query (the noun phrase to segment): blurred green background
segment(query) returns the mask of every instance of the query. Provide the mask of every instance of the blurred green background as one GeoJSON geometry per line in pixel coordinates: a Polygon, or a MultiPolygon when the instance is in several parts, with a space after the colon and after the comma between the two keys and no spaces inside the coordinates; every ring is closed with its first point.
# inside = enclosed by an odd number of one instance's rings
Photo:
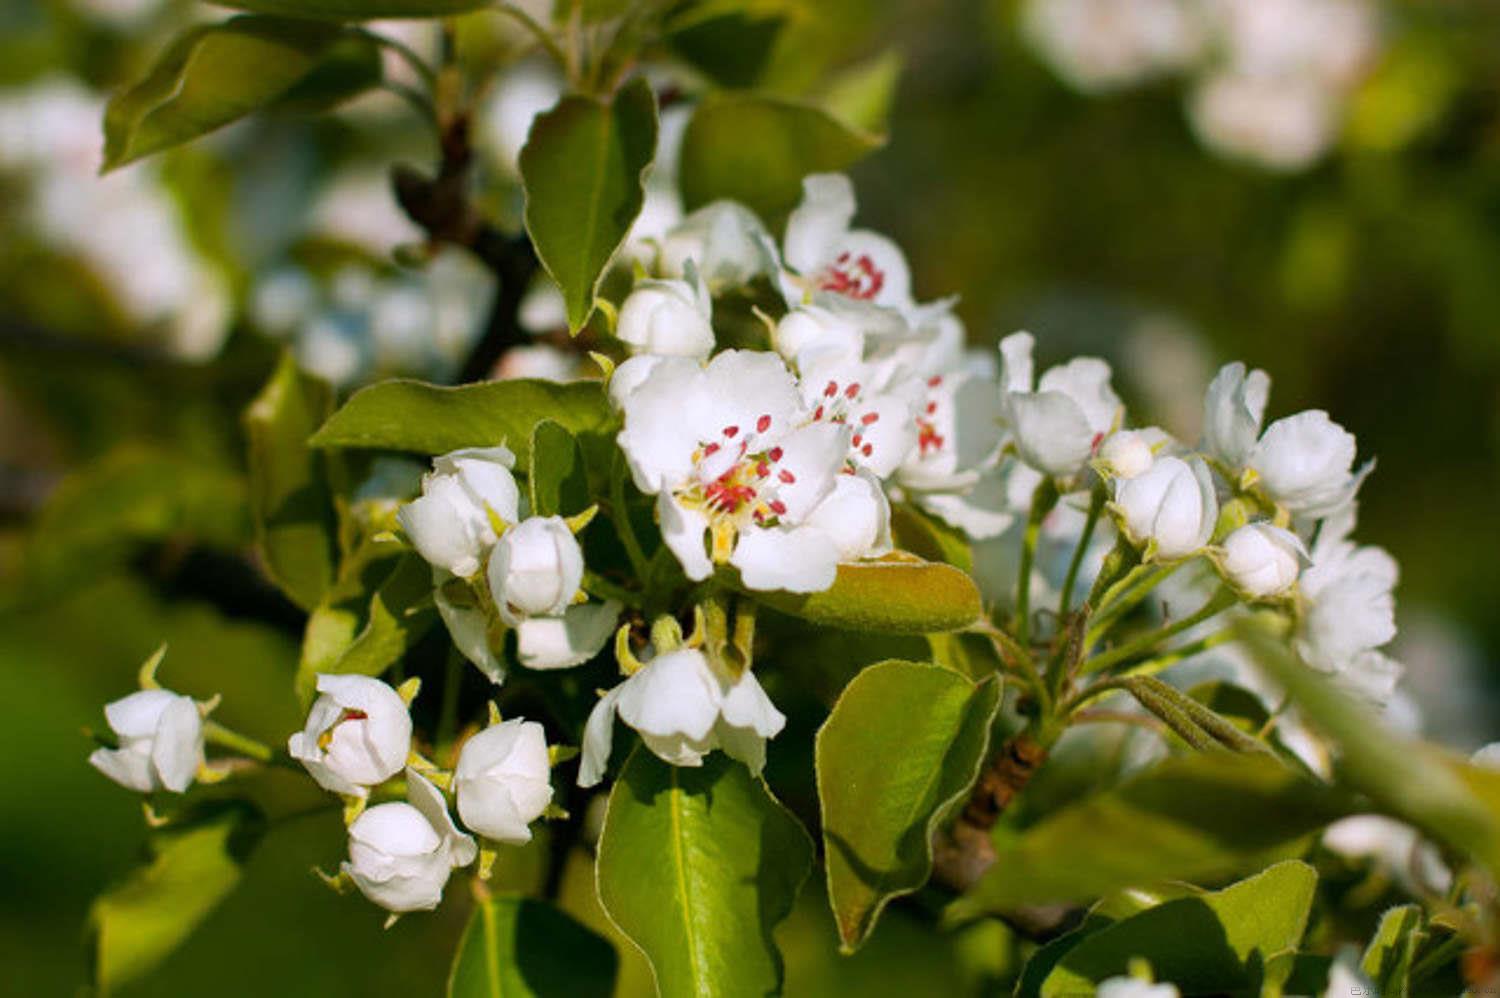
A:
{"type": "MultiPolygon", "coordinates": [[[[1469,749],[1500,732],[1495,663],[1500,659],[1500,269],[1500,7],[1483,0],[1387,4],[1380,54],[1348,98],[1335,148],[1304,170],[1275,172],[1205,149],[1184,115],[1184,82],[1170,77],[1091,96],[1071,88],[1022,40],[1014,2],[848,2],[796,6],[776,70],[790,79],[805,52],[834,64],[896,51],[906,60],[889,119],[889,145],[854,170],[865,225],[891,233],[908,251],[921,298],[956,293],[976,347],[1024,326],[1037,334],[1044,363],[1083,351],[1109,357],[1137,410],[1191,436],[1203,387],[1220,362],[1240,357],[1273,375],[1271,415],[1320,406],[1349,428],[1380,466],[1362,494],[1362,540],[1388,547],[1402,564],[1400,657],[1432,738],[1469,749]]],[[[0,750],[10,762],[10,791],[0,796],[0,991],[27,995],[70,994],[84,982],[84,919],[91,898],[127,871],[145,840],[138,801],[90,770],[82,728],[102,724],[101,705],[132,688],[134,667],[164,640],[172,645],[163,678],[194,695],[224,694],[223,720],[273,741],[298,723],[291,688],[301,617],[248,569],[239,412],[269,372],[277,347],[237,318],[222,349],[206,362],[165,356],[60,254],[23,228],[24,185],[0,178],[0,704],[0,750]]],[[[467,902],[456,890],[436,917],[409,918],[387,933],[370,905],[329,893],[307,871],[341,859],[343,831],[330,813],[278,821],[252,862],[245,884],[165,966],[130,994],[437,994],[467,902]]],[[[255,275],[285,251],[276,231],[246,234],[244,204],[304,204],[308,187],[338,163],[388,163],[396,153],[356,117],[321,123],[277,117],[214,146],[173,153],[162,169],[198,249],[228,272],[238,316],[255,275]]],[[[821,894],[810,886],[782,934],[789,967],[788,994],[965,992],[992,966],[997,946],[974,932],[932,948],[899,911],[857,960],[837,962],[821,894]]],[[[174,25],[206,8],[169,5],[135,18],[102,17],[99,5],[12,0],[0,9],[0,89],[62,72],[102,92],[133,76],[174,25]]],[[[0,126],[0,160],[16,135],[0,126]]]]}

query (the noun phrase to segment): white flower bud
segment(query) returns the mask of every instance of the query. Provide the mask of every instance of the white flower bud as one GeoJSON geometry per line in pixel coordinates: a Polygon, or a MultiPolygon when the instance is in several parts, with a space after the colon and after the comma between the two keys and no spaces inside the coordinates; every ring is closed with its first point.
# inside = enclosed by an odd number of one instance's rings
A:
{"type": "Polygon", "coordinates": [[[773,338],[775,349],[788,361],[803,363],[806,359],[816,357],[823,360],[861,360],[865,350],[865,335],[863,327],[854,315],[815,305],[803,305],[789,310],[778,323],[773,338]]]}
{"type": "Polygon", "coordinates": [[[716,288],[740,286],[773,269],[774,257],[769,236],[759,218],[745,206],[733,201],[715,201],[691,213],[661,238],[658,262],[661,273],[673,278],[684,276],[690,260],[707,285],[716,288]]]}
{"type": "Polygon", "coordinates": [[[1115,505],[1128,535],[1137,545],[1154,541],[1156,557],[1166,560],[1185,557],[1204,547],[1211,536],[1219,511],[1211,477],[1202,459],[1196,457],[1188,461],[1169,456],[1157,459],[1148,470],[1134,478],[1120,482],[1117,487],[1115,505]]]}
{"type": "Polygon", "coordinates": [[[1096,998],[1179,998],[1180,991],[1171,983],[1152,983],[1127,976],[1118,976],[1101,981],[1096,992],[1096,998]]]}
{"type": "Polygon", "coordinates": [[[316,689],[321,695],[311,706],[304,730],[291,735],[288,742],[289,755],[301,761],[315,781],[326,790],[348,796],[367,796],[368,788],[383,782],[401,770],[408,758],[412,728],[407,704],[395,690],[382,681],[366,676],[319,674],[316,689]]]}
{"type": "Polygon", "coordinates": [[[459,450],[435,459],[435,470],[423,478],[422,496],[401,507],[397,518],[418,552],[430,563],[460,577],[470,577],[479,571],[484,555],[497,539],[491,515],[508,524],[518,520],[519,491],[510,470],[514,463],[514,455],[504,447],[459,450]]]}
{"type": "Polygon", "coordinates": [[[1269,426],[1250,454],[1248,464],[1257,473],[1266,492],[1273,500],[1294,513],[1321,517],[1335,510],[1352,498],[1369,466],[1357,474],[1351,470],[1356,453],[1356,439],[1320,410],[1311,410],[1278,420],[1269,426]]]}
{"type": "Polygon", "coordinates": [[[131,694],[104,707],[107,721],[119,739],[119,749],[98,748],[88,757],[91,765],[124,787],[144,792],[152,792],[165,789],[180,793],[187,789],[205,756],[202,717],[195,702],[189,697],[161,689],[148,689],[131,694]]]}
{"type": "Polygon", "coordinates": [[[706,289],[691,277],[687,280],[644,280],[639,282],[626,298],[620,309],[615,334],[635,352],[660,355],[705,358],[712,352],[715,342],[711,321],[711,303],[706,289]]]}
{"type": "Polygon", "coordinates": [[[1235,469],[1241,468],[1246,462],[1259,434],[1270,390],[1270,379],[1263,370],[1248,371],[1242,362],[1234,362],[1221,368],[1206,390],[1203,419],[1203,448],[1206,453],[1235,469]]]}
{"type": "Polygon", "coordinates": [[[1268,523],[1260,522],[1245,525],[1235,530],[1224,540],[1219,561],[1225,576],[1236,588],[1253,597],[1263,598],[1282,594],[1296,582],[1302,565],[1308,557],[1305,547],[1296,535],[1287,530],[1268,523]]]}
{"type": "Polygon", "coordinates": [[[454,787],[458,813],[468,828],[493,841],[515,844],[530,842],[531,834],[528,824],[542,815],[552,798],[549,757],[543,729],[539,723],[516,719],[493,725],[469,739],[460,753],[454,776],[454,787]]]}
{"type": "Polygon", "coordinates": [[[1121,430],[1110,435],[1101,445],[1098,452],[1099,467],[1107,474],[1118,479],[1132,479],[1150,468],[1153,461],[1152,448],[1146,435],[1139,431],[1121,430]]]}
{"type": "Polygon", "coordinates": [[[531,517],[505,533],[496,544],[490,557],[488,574],[491,591],[501,615],[513,626],[529,616],[560,616],[570,605],[582,582],[584,563],[581,548],[562,517],[531,517]]]}
{"type": "Polygon", "coordinates": [[[452,869],[472,862],[478,851],[473,839],[455,828],[440,792],[426,779],[414,771],[407,770],[409,803],[394,802],[378,805],[363,812],[349,827],[349,858],[341,868],[369,900],[394,913],[436,909],[452,869]]]}

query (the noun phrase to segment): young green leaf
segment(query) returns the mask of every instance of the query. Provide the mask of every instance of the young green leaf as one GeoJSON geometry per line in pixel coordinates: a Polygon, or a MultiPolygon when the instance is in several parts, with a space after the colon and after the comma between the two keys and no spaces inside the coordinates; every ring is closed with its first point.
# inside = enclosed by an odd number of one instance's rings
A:
{"type": "Polygon", "coordinates": [[[1290,972],[1305,928],[1316,887],[1316,872],[1300,861],[1286,861],[1220,891],[1171,900],[1088,935],[1063,956],[1039,989],[1043,997],[1091,994],[1102,979],[1128,974],[1131,959],[1146,959],[1158,979],[1171,982],[1186,994],[1224,993],[1277,994],[1290,972]]]}
{"type": "Polygon", "coordinates": [[[811,866],[813,847],[801,825],[742,764],[719,752],[708,757],[700,769],[669,766],[644,749],[637,749],[626,763],[611,792],[597,859],[597,883],[600,901],[614,923],[648,956],[662,998],[725,993],[759,995],[779,992],[783,967],[771,937],[773,928],[786,917],[811,866]]]}
{"type": "Polygon", "coordinates": [[[251,500],[259,549],[269,575],[298,606],[309,610],[317,605],[334,579],[337,523],[325,475],[324,456],[308,447],[307,438],[333,411],[333,391],[327,383],[301,372],[290,353],[284,354],[270,380],[245,412],[251,500]]]}
{"type": "Polygon", "coordinates": [[[525,222],[538,256],[563,293],[570,329],[576,333],[589,318],[603,273],[626,236],[644,201],[644,178],[654,156],[657,131],[656,100],[645,78],[637,78],[608,100],[570,95],[535,120],[519,161],[526,193],[525,222]]]}
{"type": "Polygon", "coordinates": [[[489,0],[212,0],[218,5],[263,14],[297,18],[343,21],[364,21],[391,18],[438,18],[480,9],[490,5],[489,0]]]}
{"type": "Polygon", "coordinates": [[[529,478],[531,510],[533,515],[544,516],[560,515],[570,516],[581,512],[590,505],[589,485],[582,450],[577,440],[566,428],[551,420],[543,420],[534,427],[531,439],[531,468],[529,478]]]}
{"type": "Polygon", "coordinates": [[[528,898],[499,897],[478,901],[458,945],[447,986],[448,998],[517,998],[565,995],[581,998],[606,998],[613,993],[618,961],[614,946],[547,902],[528,898]]]}
{"type": "Polygon", "coordinates": [[[334,666],[358,636],[367,617],[371,598],[391,572],[394,558],[403,553],[405,546],[394,540],[368,540],[355,549],[340,565],[338,577],[318,605],[311,610],[304,632],[295,686],[300,700],[305,704],[314,699],[316,674],[335,671],[334,666]]]}
{"type": "Polygon", "coordinates": [[[754,596],[766,605],[823,626],[890,633],[915,634],[956,630],[972,625],[982,614],[981,596],[970,576],[947,564],[896,560],[839,564],[835,584],[823,592],[806,595],[760,591],[754,596]]]}
{"type": "Polygon", "coordinates": [[[1413,904],[1391,908],[1384,913],[1376,930],[1361,958],[1360,967],[1380,995],[1402,995],[1411,993],[1411,970],[1423,938],[1423,916],[1421,907],[1413,904]]]}
{"type": "Polygon", "coordinates": [[[503,443],[516,453],[519,462],[529,460],[531,436],[537,424],[547,418],[575,434],[600,429],[613,417],[601,386],[596,382],[559,383],[540,380],[519,379],[445,388],[413,380],[391,380],[367,387],[356,393],[322,425],[309,442],[314,446],[385,449],[436,455],[467,447],[489,447],[503,443]]]}
{"type": "Polygon", "coordinates": [[[828,891],[843,948],[847,953],[864,944],[888,900],[921,888],[932,871],[932,833],[975,780],[987,751],[989,727],[999,703],[1000,683],[993,677],[976,685],[957,673],[931,664],[891,661],[865,668],[845,689],[816,739],[816,766],[828,891]]]}
{"type": "Polygon", "coordinates": [[[972,572],[973,564],[972,549],[966,536],[960,531],[934,518],[913,505],[902,503],[893,505],[891,512],[891,529],[896,546],[929,561],[946,562],[966,572],[972,572]]]}
{"type": "Polygon", "coordinates": [[[879,139],[856,131],[819,108],[776,97],[750,93],[726,93],[707,96],[696,108],[684,134],[680,169],[682,192],[688,210],[717,199],[730,198],[747,204],[771,224],[778,225],[800,200],[802,179],[810,173],[841,171],[879,146],[879,139]]]}
{"type": "MultiPolygon", "coordinates": [[[[353,42],[335,25],[242,15],[222,24],[199,26],[180,35],[164,52],[144,79],[114,97],[105,110],[105,171],[209,133],[252,112],[283,100],[316,70],[336,43],[345,43],[338,49],[341,62],[347,60],[349,44],[375,45],[370,41],[353,42]]],[[[339,90],[344,97],[351,93],[346,76],[339,90]]]]}
{"type": "Polygon", "coordinates": [[[98,897],[89,912],[93,982],[102,994],[148,973],[182,943],[238,884],[245,862],[265,830],[262,812],[246,801],[232,800],[206,803],[150,835],[148,861],[125,881],[98,897]]]}
{"type": "Polygon", "coordinates": [[[1355,810],[1353,798],[1297,772],[1268,756],[1213,751],[1170,758],[1126,783],[1055,812],[999,848],[995,863],[970,893],[952,902],[947,915],[956,920],[1030,904],[1087,899],[1128,887],[1174,879],[1191,880],[1232,875],[1285,853],[1309,833],[1355,810]]]}

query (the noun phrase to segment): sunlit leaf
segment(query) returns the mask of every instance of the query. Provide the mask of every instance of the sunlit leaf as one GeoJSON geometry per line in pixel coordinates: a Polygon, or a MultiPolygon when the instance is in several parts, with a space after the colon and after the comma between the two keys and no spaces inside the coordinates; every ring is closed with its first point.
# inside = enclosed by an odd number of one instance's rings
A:
{"type": "Polygon", "coordinates": [[[994,678],[976,685],[958,673],[933,665],[894,661],[867,667],[848,685],[816,738],[816,764],[829,896],[844,950],[854,950],[867,939],[888,900],[923,886],[932,870],[932,833],[974,781],[985,756],[990,723],[999,703],[1000,683],[994,678]]]}
{"type": "Polygon", "coordinates": [[[213,0],[217,5],[265,14],[289,17],[343,21],[361,21],[391,18],[415,18],[442,17],[480,9],[490,5],[486,0],[213,0]]]}
{"type": "Polygon", "coordinates": [[[331,661],[303,656],[296,681],[297,692],[305,704],[313,698],[317,672],[376,676],[395,664],[439,619],[432,597],[432,569],[416,554],[406,554],[399,558],[371,597],[362,627],[339,656],[331,661]]]}
{"type": "Polygon", "coordinates": [[[605,998],[613,993],[618,960],[612,945],[548,903],[529,898],[501,897],[483,900],[476,904],[454,958],[447,989],[448,998],[547,998],[564,995],[580,998],[605,998]]]}
{"type": "Polygon", "coordinates": [[[787,916],[812,863],[812,844],[799,823],[742,764],[716,752],[696,768],[670,766],[641,748],[628,759],[612,790],[599,846],[597,879],[600,900],[611,918],[650,960],[662,998],[728,993],[761,995],[780,991],[783,965],[772,941],[772,929],[787,916]]]}
{"type": "Polygon", "coordinates": [[[552,420],[544,420],[536,425],[532,435],[529,485],[532,514],[540,516],[569,516],[583,511],[591,503],[583,453],[576,438],[566,429],[552,420]]]}
{"type": "Polygon", "coordinates": [[[806,595],[777,592],[757,592],[756,598],[774,608],[824,626],[861,630],[911,634],[956,630],[973,624],[983,614],[980,593],[968,575],[947,564],[893,560],[888,561],[841,564],[833,587],[822,592],[806,595]]]}

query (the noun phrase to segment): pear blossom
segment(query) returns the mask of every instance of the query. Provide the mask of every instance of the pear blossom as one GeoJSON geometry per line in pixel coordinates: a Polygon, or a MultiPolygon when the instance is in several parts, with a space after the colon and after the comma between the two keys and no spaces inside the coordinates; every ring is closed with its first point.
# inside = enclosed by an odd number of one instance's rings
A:
{"type": "Polygon", "coordinates": [[[549,753],[541,724],[515,719],[494,724],[468,739],[461,749],[453,779],[457,811],[466,826],[489,840],[511,844],[523,844],[531,840],[530,823],[540,817],[552,800],[549,753]]]}
{"type": "Polygon", "coordinates": [[[658,358],[635,390],[624,397],[624,427],[617,436],[638,489],[658,496],[657,509],[663,536],[691,580],[707,579],[716,564],[733,564],[748,587],[810,592],[827,588],[833,582],[840,551],[827,535],[805,523],[811,511],[830,494],[851,446],[852,428],[831,421],[809,421],[796,380],[776,354],[733,350],[720,353],[705,367],[683,358],[658,358]]]}
{"type": "Polygon", "coordinates": [[[1211,74],[1191,95],[1188,106],[1190,122],[1203,143],[1231,157],[1241,159],[1271,170],[1290,171],[1305,169],[1325,153],[1337,135],[1340,109],[1338,95],[1317,80],[1304,77],[1265,78],[1234,71],[1211,74]]]}
{"type": "Polygon", "coordinates": [[[488,575],[491,593],[502,618],[513,626],[528,617],[562,615],[579,591],[584,571],[583,553],[567,522],[560,516],[527,518],[499,538],[489,558],[488,575]]]}
{"type": "Polygon", "coordinates": [[[435,458],[434,471],[423,478],[422,495],[403,506],[396,516],[420,555],[430,563],[460,577],[474,576],[498,538],[495,520],[507,525],[519,520],[519,490],[510,469],[515,465],[514,453],[502,446],[462,449],[435,458]]]}
{"type": "Polygon", "coordinates": [[[841,562],[884,555],[892,550],[890,527],[890,505],[877,478],[868,470],[861,469],[852,474],[840,474],[835,480],[833,490],[808,516],[808,525],[823,532],[836,546],[841,562]]]}
{"type": "Polygon", "coordinates": [[[811,411],[811,420],[845,426],[850,430],[848,460],[851,467],[868,469],[878,478],[887,478],[906,461],[917,444],[919,432],[911,394],[899,388],[892,390],[881,385],[879,375],[873,366],[820,351],[801,363],[799,384],[804,406],[811,411]]]}
{"type": "Polygon", "coordinates": [[[1293,513],[1320,518],[1348,503],[1373,465],[1368,463],[1357,472],[1352,470],[1356,452],[1356,439],[1320,410],[1311,410],[1278,420],[1268,427],[1249,455],[1248,467],[1257,474],[1266,494],[1293,513]]]}
{"type": "Polygon", "coordinates": [[[1149,436],[1144,431],[1120,430],[1107,437],[1098,449],[1098,466],[1103,473],[1118,479],[1128,479],[1136,477],[1149,469],[1153,461],[1153,451],[1149,436]]]}
{"type": "Polygon", "coordinates": [[[1123,405],[1110,385],[1111,372],[1107,363],[1097,358],[1081,357],[1046,371],[1032,390],[1034,337],[1022,331],[1008,337],[999,344],[1002,356],[1002,408],[1020,458],[1032,467],[1054,477],[1067,478],[1079,473],[1106,437],[1116,429],[1123,414],[1123,405]]]}
{"type": "Polygon", "coordinates": [[[900,249],[889,238],[870,231],[850,228],[856,207],[853,186],[847,177],[840,174],[815,174],[803,178],[803,198],[788,218],[781,257],[788,270],[782,274],[782,290],[789,306],[825,298],[859,306],[876,306],[906,313],[914,307],[908,265],[900,249]]]}
{"type": "Polygon", "coordinates": [[[288,741],[288,753],[302,763],[312,777],[321,787],[344,796],[366,797],[369,787],[382,783],[402,770],[409,755],[412,727],[407,703],[393,688],[378,679],[357,675],[319,674],[315,687],[320,695],[311,706],[303,731],[292,734],[288,741]]]}
{"type": "Polygon", "coordinates": [[[1168,982],[1154,983],[1129,976],[1117,976],[1101,981],[1095,993],[1096,998],[1179,998],[1180,992],[1176,986],[1168,982]]]}
{"type": "Polygon", "coordinates": [[[1303,564],[1310,558],[1300,538],[1288,530],[1265,522],[1245,524],[1231,532],[1221,546],[1218,561],[1225,576],[1237,589],[1253,598],[1264,598],[1279,595],[1295,584],[1303,564]]]}
{"type": "Polygon", "coordinates": [[[1343,538],[1328,539],[1320,537],[1312,552],[1313,564],[1303,573],[1300,585],[1303,603],[1299,616],[1298,643],[1305,660],[1325,672],[1386,675],[1394,671],[1388,659],[1370,654],[1396,636],[1393,590],[1399,575],[1395,560],[1386,552],[1378,547],[1358,546],[1343,538]]]}
{"type": "Polygon", "coordinates": [[[668,278],[686,277],[690,261],[710,290],[743,286],[760,276],[774,271],[777,262],[774,244],[760,219],[744,205],[727,199],[709,203],[689,214],[660,238],[657,260],[658,270],[668,278]]]}
{"type": "Polygon", "coordinates": [[[1248,371],[1243,363],[1235,362],[1221,368],[1207,389],[1204,406],[1202,447],[1205,453],[1235,471],[1244,467],[1259,436],[1269,395],[1270,379],[1263,370],[1248,371]]]}
{"type": "Polygon", "coordinates": [[[538,670],[567,668],[582,664],[595,656],[608,642],[614,631],[623,607],[617,600],[574,604],[558,615],[531,617],[521,620],[516,627],[518,661],[525,667],[538,670]]]}
{"type": "Polygon", "coordinates": [[[384,803],[365,810],[349,827],[349,858],[340,868],[369,900],[394,913],[436,909],[452,869],[473,863],[478,849],[472,837],[459,831],[451,819],[441,792],[418,772],[407,769],[409,803],[398,802],[384,803]]]}
{"type": "Polygon", "coordinates": [[[1500,742],[1490,742],[1474,752],[1470,758],[1470,763],[1484,768],[1500,770],[1500,742]]]}
{"type": "Polygon", "coordinates": [[[1197,59],[1206,42],[1205,31],[1192,0],[1029,0],[1023,9],[1023,30],[1032,45],[1069,84],[1084,92],[1099,93],[1117,89],[1181,68],[1197,59]]]}
{"type": "Polygon", "coordinates": [[[801,363],[804,358],[824,358],[848,361],[860,361],[866,354],[866,325],[852,314],[818,305],[806,304],[792,308],[779,320],[773,334],[773,347],[790,363],[801,363]]]}
{"type": "Polygon", "coordinates": [[[164,789],[179,793],[186,791],[204,760],[204,740],[202,716],[197,704],[189,697],[163,689],[145,689],[106,705],[104,712],[111,729],[119,738],[117,749],[98,748],[89,757],[90,764],[114,781],[127,788],[147,793],[164,789]]]}
{"type": "Polygon", "coordinates": [[[1202,548],[1211,537],[1218,515],[1218,504],[1211,476],[1205,463],[1198,456],[1187,460],[1171,456],[1157,458],[1147,471],[1133,478],[1118,482],[1113,506],[1121,518],[1123,530],[1135,543],[1148,546],[1157,558],[1168,560],[1189,556],[1202,548]]]}
{"type": "Polygon", "coordinates": [[[587,788],[600,782],[611,751],[613,721],[616,715],[639,733],[646,747],[664,761],[675,766],[699,767],[704,757],[717,748],[743,762],[757,775],[765,763],[765,741],[780,732],[786,720],[770,701],[749,669],[734,678],[723,674],[697,649],[683,648],[658,655],[601,698],[586,722],[578,784],[587,788]]]}
{"type": "Polygon", "coordinates": [[[705,358],[712,352],[715,342],[711,321],[712,306],[707,288],[698,278],[696,272],[690,264],[684,279],[660,280],[649,279],[638,282],[620,308],[616,330],[617,337],[635,352],[665,355],[705,358]]]}

